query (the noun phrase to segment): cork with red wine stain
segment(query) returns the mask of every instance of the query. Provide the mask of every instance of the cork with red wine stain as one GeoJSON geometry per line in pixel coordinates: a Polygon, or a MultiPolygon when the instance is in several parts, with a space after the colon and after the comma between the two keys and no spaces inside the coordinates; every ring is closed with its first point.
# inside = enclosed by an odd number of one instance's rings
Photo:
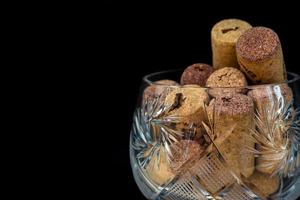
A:
{"type": "Polygon", "coordinates": [[[236,48],[237,56],[238,61],[241,69],[252,82],[254,84],[263,84],[278,83],[282,83],[286,81],[286,72],[282,50],[281,44],[278,35],[272,30],[268,28],[264,27],[254,27],[244,32],[240,37],[237,42],[236,48]]]}

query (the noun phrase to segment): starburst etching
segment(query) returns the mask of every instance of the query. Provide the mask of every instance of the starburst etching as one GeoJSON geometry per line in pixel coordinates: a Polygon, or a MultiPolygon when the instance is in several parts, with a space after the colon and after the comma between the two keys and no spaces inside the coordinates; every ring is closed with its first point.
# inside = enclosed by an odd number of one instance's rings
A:
{"type": "MultiPolygon", "coordinates": [[[[184,133],[175,126],[182,121],[181,117],[174,115],[165,115],[177,106],[181,102],[179,94],[174,101],[173,105],[166,106],[164,103],[164,99],[166,95],[170,90],[170,88],[166,87],[162,94],[152,99],[143,101],[141,108],[137,109],[134,117],[133,130],[133,134],[134,140],[133,147],[137,152],[137,159],[141,167],[145,169],[153,157],[156,162],[157,165],[161,164],[160,160],[162,156],[169,163],[172,161],[174,152],[176,149],[171,147],[173,143],[178,142],[184,135],[194,135],[196,131],[195,125],[191,123],[186,125],[187,129],[184,133]]],[[[155,166],[158,168],[160,166],[155,166]]]]}
{"type": "Polygon", "coordinates": [[[285,177],[294,175],[294,173],[300,163],[299,149],[300,135],[300,111],[293,108],[293,101],[286,103],[283,97],[276,99],[274,99],[267,104],[261,111],[257,111],[255,117],[256,128],[251,130],[250,138],[256,143],[256,148],[249,147],[248,150],[253,153],[257,159],[257,167],[259,170],[268,172],[273,176],[277,175],[285,177]]]}

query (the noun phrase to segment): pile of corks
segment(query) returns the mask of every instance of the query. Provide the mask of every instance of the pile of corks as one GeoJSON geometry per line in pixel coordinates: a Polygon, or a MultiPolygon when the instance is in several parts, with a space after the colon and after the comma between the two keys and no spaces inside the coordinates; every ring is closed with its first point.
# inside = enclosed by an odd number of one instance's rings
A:
{"type": "MultiPolygon", "coordinates": [[[[158,184],[162,185],[172,179],[183,164],[206,148],[205,143],[208,139],[203,137],[203,122],[207,124],[213,122],[214,141],[223,155],[229,167],[236,175],[247,179],[250,187],[258,193],[264,196],[268,196],[277,190],[279,186],[279,178],[271,175],[276,168],[276,164],[268,165],[262,154],[257,158],[252,154],[246,151],[246,147],[260,148],[249,136],[251,130],[255,130],[255,113],[263,117],[263,111],[269,105],[271,100],[281,94],[287,103],[292,100],[292,92],[286,83],[286,72],[281,45],[278,35],[271,28],[261,27],[253,27],[247,22],[237,19],[226,19],[215,24],[211,31],[211,37],[213,65],[198,63],[187,67],[183,72],[180,80],[180,84],[172,80],[161,80],[146,88],[144,92],[143,101],[147,102],[159,98],[169,108],[168,112],[164,113],[165,117],[172,116],[180,117],[180,122],[176,124],[176,129],[183,133],[182,139],[171,146],[171,150],[175,149],[177,153],[173,156],[171,161],[165,155],[151,160],[146,170],[150,178],[158,184]],[[279,94],[273,91],[267,92],[268,84],[277,84],[280,90],[279,94]],[[191,123],[195,134],[187,138],[185,132],[191,129],[191,123]],[[171,86],[169,90],[162,89],[162,85],[171,86]]],[[[167,154],[166,150],[161,149],[162,155],[167,154]]]]}

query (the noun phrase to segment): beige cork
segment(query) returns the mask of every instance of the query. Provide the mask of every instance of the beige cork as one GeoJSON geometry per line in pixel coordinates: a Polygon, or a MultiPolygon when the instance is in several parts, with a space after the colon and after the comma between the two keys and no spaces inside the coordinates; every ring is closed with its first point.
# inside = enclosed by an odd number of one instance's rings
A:
{"type": "Polygon", "coordinates": [[[177,119],[179,123],[176,123],[176,127],[178,131],[179,131],[185,136],[188,134],[192,134],[192,137],[197,135],[201,133],[202,129],[202,122],[206,120],[205,106],[209,101],[209,97],[205,89],[200,87],[196,85],[185,85],[185,87],[177,88],[172,91],[167,95],[164,103],[169,109],[165,116],[177,119]],[[193,130],[197,132],[193,133],[193,130]]]}
{"type": "MultiPolygon", "coordinates": [[[[164,96],[166,95],[168,90],[172,88],[167,86],[175,86],[179,85],[176,81],[165,79],[164,80],[160,80],[155,82],[151,85],[145,88],[144,92],[143,93],[143,101],[152,101],[158,98],[162,95],[164,96]]],[[[163,99],[165,98],[160,98],[163,99]]]]}
{"type": "Polygon", "coordinates": [[[262,27],[255,27],[245,31],[238,40],[236,47],[237,57],[239,64],[241,69],[254,84],[269,83],[281,83],[285,82],[286,78],[286,72],[282,50],[280,41],[278,35],[272,30],[268,28],[262,27]]]}
{"type": "Polygon", "coordinates": [[[247,185],[251,189],[257,194],[263,197],[267,197],[271,194],[277,191],[278,188],[280,184],[280,180],[278,176],[271,177],[269,174],[265,174],[257,171],[255,171],[251,177],[249,177],[247,185]]]}
{"type": "MultiPolygon", "coordinates": [[[[263,124],[274,123],[272,119],[274,112],[276,113],[281,106],[286,107],[292,102],[293,98],[293,94],[291,88],[286,84],[281,84],[277,85],[265,85],[257,86],[253,87],[251,91],[248,92],[248,96],[249,96],[253,99],[255,107],[259,120],[261,120],[263,124]]],[[[271,174],[276,170],[281,161],[280,159],[272,159],[273,154],[270,154],[270,150],[266,148],[262,148],[258,143],[255,148],[261,152],[256,159],[256,169],[261,172],[271,174]]],[[[285,141],[284,137],[285,133],[289,127],[292,119],[289,120],[283,119],[276,120],[282,123],[276,130],[277,130],[273,136],[273,140],[274,146],[285,146],[285,141]]],[[[267,125],[263,133],[268,133],[267,125]]],[[[276,155],[276,152],[273,153],[276,155]]]]}
{"type": "Polygon", "coordinates": [[[236,93],[217,97],[211,101],[207,110],[209,118],[214,127],[215,143],[226,160],[228,165],[233,172],[238,176],[242,176],[247,177],[251,176],[254,170],[254,155],[246,149],[250,148],[248,147],[254,148],[254,143],[251,139],[250,135],[250,131],[254,126],[254,107],[252,99],[248,96],[236,93]]]}
{"type": "Polygon", "coordinates": [[[173,144],[171,147],[172,157],[171,155],[170,167],[171,171],[176,174],[180,172],[182,170],[183,166],[189,162],[194,158],[198,156],[204,150],[200,147],[199,143],[193,140],[182,140],[178,142],[173,144]]]}
{"type": "Polygon", "coordinates": [[[182,140],[172,144],[168,152],[165,147],[161,146],[159,150],[159,157],[155,154],[151,159],[146,169],[146,173],[153,182],[159,185],[163,185],[169,182],[179,173],[183,170],[184,165],[201,153],[202,151],[199,144],[195,141],[191,140],[182,140]]]}
{"type": "Polygon", "coordinates": [[[217,70],[212,73],[209,77],[206,82],[206,87],[209,87],[209,94],[214,97],[228,93],[240,93],[244,91],[243,87],[247,86],[247,81],[243,73],[239,70],[235,68],[230,67],[226,67],[217,70]]]}
{"type": "Polygon", "coordinates": [[[161,185],[165,184],[169,182],[173,179],[175,175],[172,172],[169,165],[168,156],[166,150],[162,145],[159,150],[159,156],[155,154],[154,155],[151,159],[149,163],[146,168],[146,175],[155,183],[159,185],[161,185]]]}
{"type": "Polygon", "coordinates": [[[213,65],[215,68],[230,67],[239,68],[239,67],[236,56],[236,43],[241,34],[243,33],[250,28],[252,28],[250,24],[244,21],[237,19],[226,19],[221,21],[214,25],[211,32],[212,56],[213,54],[213,65]]]}

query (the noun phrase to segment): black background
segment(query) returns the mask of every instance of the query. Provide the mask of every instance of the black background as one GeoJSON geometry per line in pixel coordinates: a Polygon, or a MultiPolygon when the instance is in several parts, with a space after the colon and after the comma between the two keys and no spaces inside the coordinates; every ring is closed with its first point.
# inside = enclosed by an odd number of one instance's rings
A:
{"type": "Polygon", "coordinates": [[[193,63],[202,62],[211,64],[210,30],[216,22],[228,18],[237,18],[245,20],[254,26],[266,26],[276,31],[281,40],[287,69],[297,73],[299,54],[299,34],[294,25],[298,26],[297,13],[292,11],[292,5],[288,8],[280,7],[276,8],[255,6],[246,10],[242,9],[248,4],[241,5],[242,10],[231,7],[222,9],[222,5],[215,3],[219,6],[218,10],[214,10],[214,5],[204,7],[197,5],[187,9],[179,6],[175,9],[170,6],[162,7],[154,7],[148,6],[126,9],[121,6],[112,8],[110,13],[101,15],[101,33],[100,48],[102,47],[105,53],[101,52],[99,57],[101,65],[100,70],[104,67],[106,71],[99,74],[100,86],[96,93],[111,97],[103,100],[110,106],[110,112],[104,112],[106,120],[100,120],[100,127],[106,127],[99,130],[106,140],[101,139],[101,147],[105,147],[108,157],[105,162],[107,173],[105,180],[107,187],[106,193],[114,199],[120,198],[125,199],[144,199],[133,180],[129,160],[129,136],[133,114],[139,92],[142,77],[149,73],[161,70],[176,68],[183,68],[193,63]],[[108,81],[100,76],[108,76],[112,78],[108,81]],[[113,188],[119,188],[111,193],[113,188]]]}

